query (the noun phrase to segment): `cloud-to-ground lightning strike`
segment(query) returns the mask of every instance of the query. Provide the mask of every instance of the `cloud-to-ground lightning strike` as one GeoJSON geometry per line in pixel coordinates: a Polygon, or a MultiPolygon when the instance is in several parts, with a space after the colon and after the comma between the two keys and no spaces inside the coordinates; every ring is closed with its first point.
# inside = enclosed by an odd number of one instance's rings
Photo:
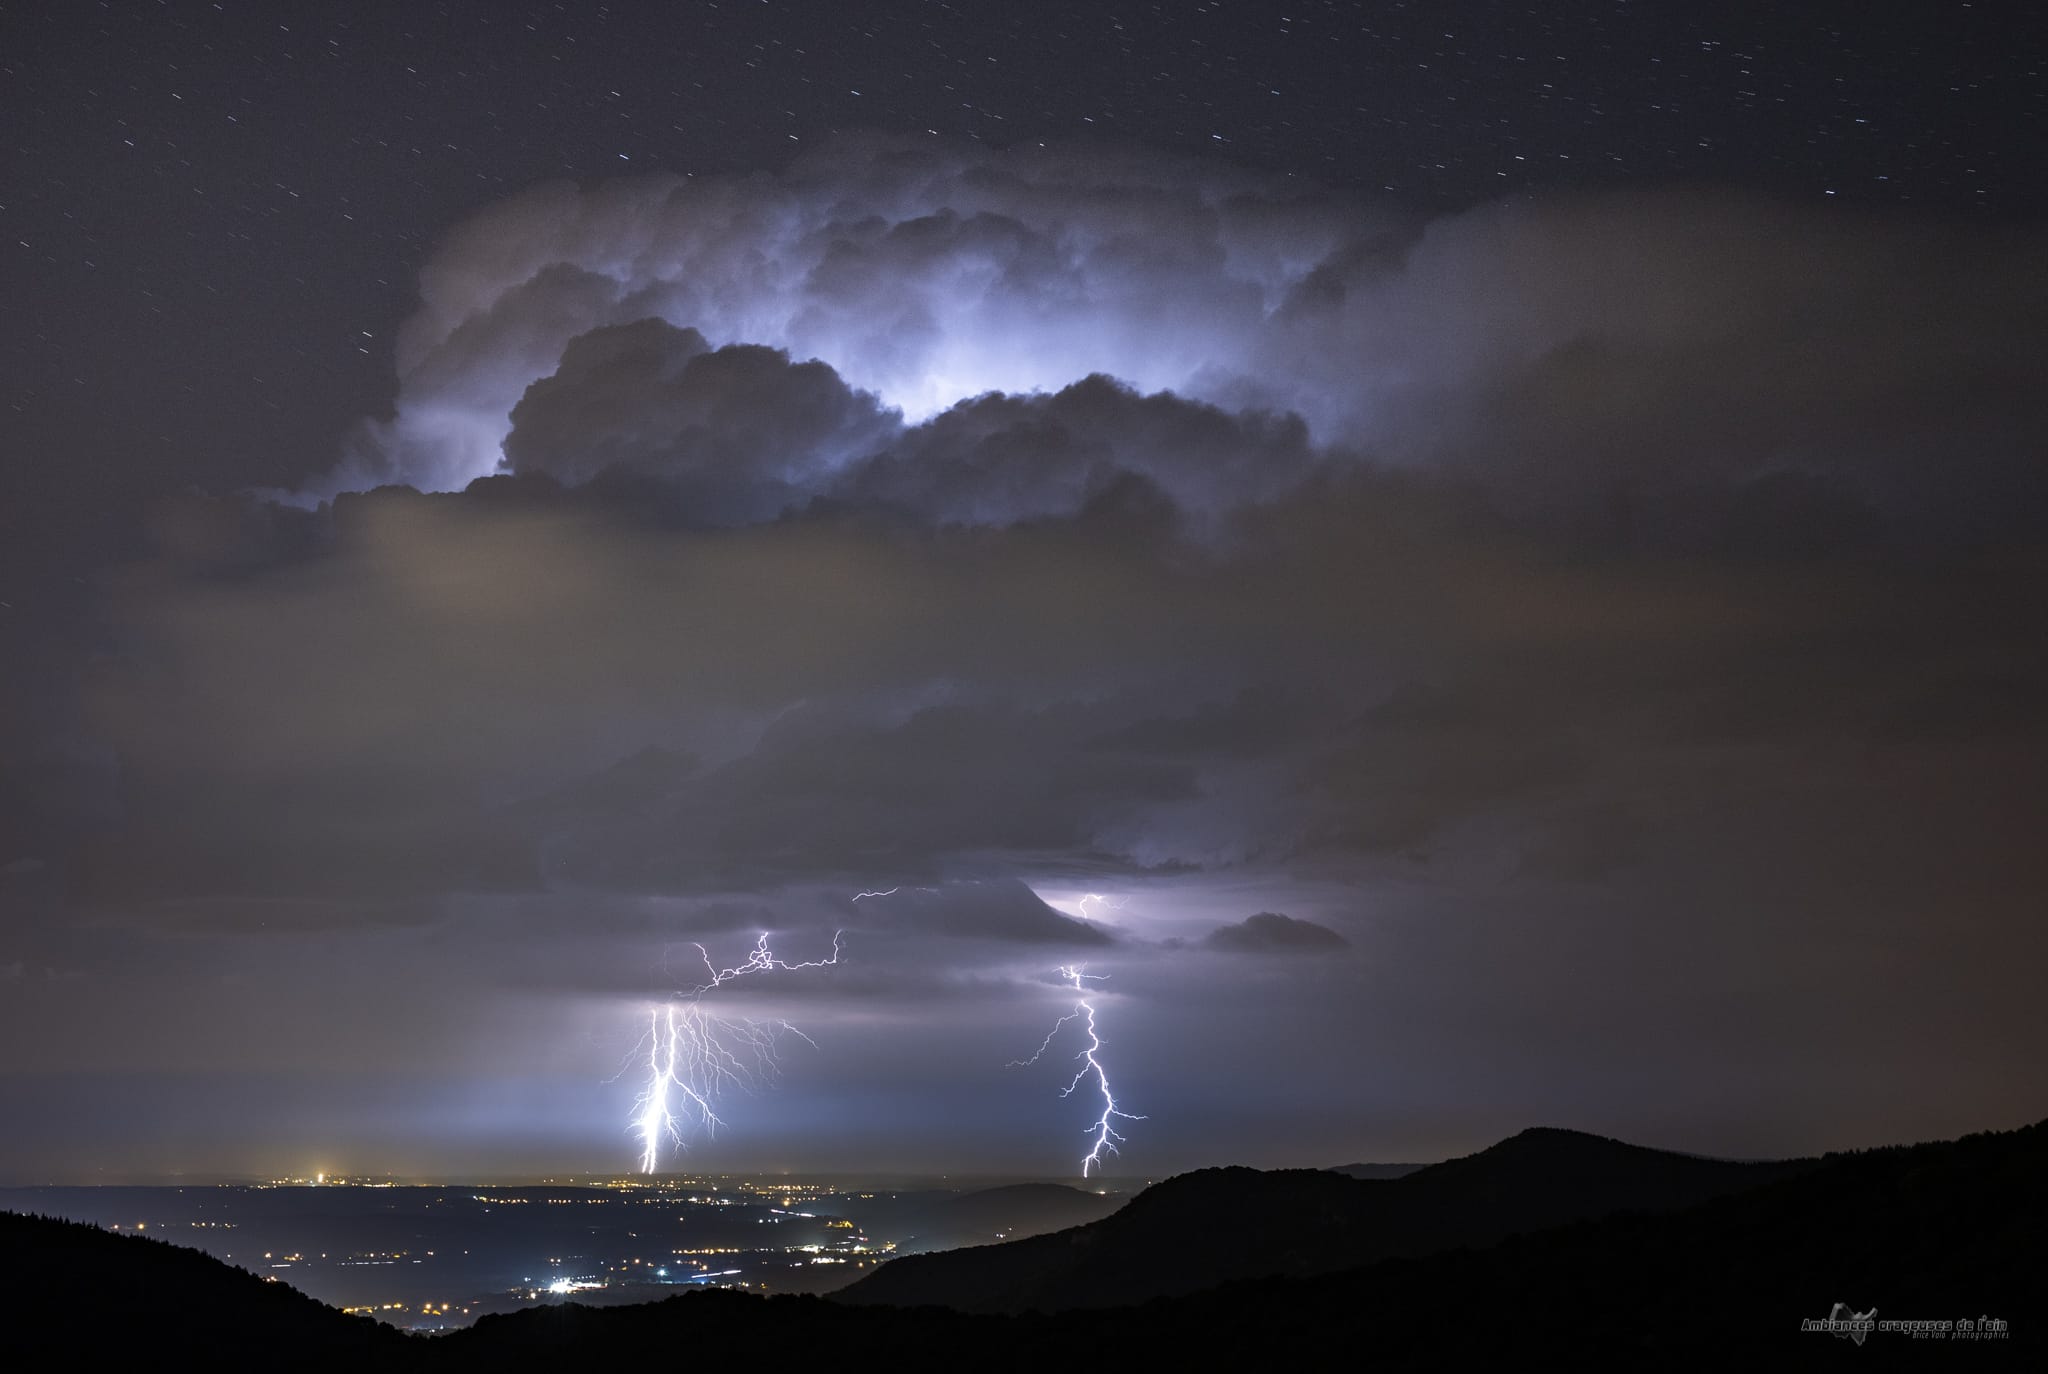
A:
{"type": "Polygon", "coordinates": [[[1057,1021],[1037,1051],[1027,1060],[1012,1061],[1012,1066],[1020,1067],[1035,1064],[1048,1050],[1065,1025],[1077,1020],[1083,1021],[1088,1042],[1076,1057],[1082,1065],[1060,1096],[1070,1096],[1091,1077],[1102,1099],[1101,1114],[1085,1130],[1095,1138],[1082,1161],[1083,1179],[1101,1165],[1104,1154],[1118,1154],[1117,1146],[1126,1139],[1112,1127],[1115,1119],[1142,1120],[1146,1117],[1119,1109],[1099,1054],[1104,1046],[1097,1029],[1094,1005],[1089,999],[1085,981],[1106,981],[1107,975],[1086,975],[1084,965],[1061,966],[1060,973],[1078,995],[1074,1009],[1057,1021]]]}
{"type": "Polygon", "coordinates": [[[768,947],[768,935],[763,932],[747,959],[730,968],[717,968],[702,945],[697,946],[710,980],[663,1006],[652,1007],[645,1037],[647,1085],[636,1102],[632,1127],[642,1146],[640,1165],[643,1174],[656,1171],[663,1139],[681,1144],[685,1119],[708,1134],[722,1123],[713,1106],[717,1097],[731,1087],[752,1088],[776,1075],[776,1039],[786,1032],[808,1041],[809,1037],[788,1022],[722,1017],[704,1009],[703,998],[722,985],[746,974],[776,970],[793,971],[837,964],[844,932],[835,932],[829,958],[792,963],[778,959],[768,947]]]}

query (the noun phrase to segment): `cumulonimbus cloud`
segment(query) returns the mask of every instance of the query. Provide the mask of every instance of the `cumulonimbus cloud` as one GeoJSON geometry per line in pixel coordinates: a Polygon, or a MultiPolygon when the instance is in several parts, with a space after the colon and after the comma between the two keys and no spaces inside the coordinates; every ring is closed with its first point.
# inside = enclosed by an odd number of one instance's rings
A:
{"type": "MultiPolygon", "coordinates": [[[[121,588],[127,624],[163,657],[153,676],[108,670],[96,716],[136,776],[177,777],[256,829],[303,824],[291,843],[186,834],[178,817],[138,838],[125,871],[199,886],[225,867],[250,891],[317,879],[348,893],[454,885],[493,891],[556,881],[702,890],[883,869],[952,877],[991,857],[1136,868],[1274,863],[1325,853],[1419,853],[1494,808],[1542,808],[1517,845],[1625,864],[1645,826],[1632,817],[1598,845],[1544,828],[1629,809],[1600,790],[1621,746],[1669,755],[1672,729],[1776,731],[1790,700],[1914,701],[1930,689],[1884,637],[1945,619],[1907,558],[2023,524],[2038,504],[2043,269],[2017,234],[1887,219],[1864,223],[1695,191],[1521,202],[1424,219],[1286,181],[1126,153],[920,149],[854,139],[779,176],[540,187],[458,227],[428,266],[400,352],[396,417],[331,484],[417,487],[338,496],[324,512],[175,520],[164,567],[121,588]],[[601,784],[631,759],[648,760],[623,807],[601,784]],[[1821,633],[1831,654],[1787,661],[1780,647],[1821,633]]],[[[2003,628],[2024,612],[2010,583],[1987,575],[1972,673],[2031,681],[2003,628]]]]}
{"type": "MultiPolygon", "coordinates": [[[[2027,231],[1800,209],[1696,190],[1512,201],[1431,217],[1205,165],[1089,152],[914,150],[858,139],[778,176],[544,187],[479,214],[436,252],[398,356],[396,408],[298,508],[192,497],[162,516],[157,556],[106,575],[106,650],[75,664],[82,738],[46,769],[0,770],[15,815],[64,795],[92,799],[1,881],[30,900],[0,965],[74,970],[234,926],[308,943],[374,924],[433,969],[515,969],[521,986],[613,987],[658,977],[665,936],[746,941],[733,915],[818,939],[849,926],[849,973],[889,957],[891,978],[1018,977],[1067,958],[1100,959],[1132,1011],[1120,1035],[1171,1037],[1182,1074],[1255,1084],[1284,1043],[1276,1005],[1380,1054],[1370,1092],[1412,1072],[1420,1094],[1598,1072],[1644,1081],[1612,1024],[1664,1026],[1672,1075],[1766,1065],[1791,1103],[1839,1119],[1882,1097],[1860,1077],[1870,1039],[1960,1046],[2002,1101],[2043,1061],[2026,1037],[2048,767],[2048,611],[2040,596],[2048,260],[2027,231]],[[1344,959],[1165,958],[1162,947],[1264,907],[1342,931],[1344,959]],[[1014,884],[1115,895],[1077,923],[1014,884]],[[850,895],[898,884],[939,890],[891,907],[850,895]]],[[[17,1043],[103,1034],[97,1004],[47,999],[13,1021],[17,1043]]],[[[1261,917],[1214,942],[1292,948],[1261,917]]]]}
{"type": "MultiPolygon", "coordinates": [[[[395,417],[359,432],[349,458],[306,496],[393,482],[444,491],[505,468],[518,405],[528,411],[512,464],[578,479],[597,466],[689,462],[683,451],[740,443],[729,421],[755,400],[747,443],[806,491],[889,441],[890,412],[912,427],[984,392],[1055,393],[1093,374],[1237,413],[1300,416],[1303,443],[1392,463],[1457,469],[1527,516],[1601,502],[1650,538],[1713,538],[1721,486],[1775,478],[1737,514],[1768,542],[1777,523],[1828,514],[1847,532],[1865,507],[1937,502],[1980,522],[2043,494],[2023,455],[2043,404],[2031,382],[2048,360],[2039,322],[2048,275],[2025,233],[1795,208],[1703,190],[1515,200],[1432,218],[1283,179],[1128,151],[934,148],[852,136],[774,176],[633,179],[594,187],[542,186],[488,209],[454,231],[421,273],[422,306],[400,337],[395,417]],[[1931,436],[1949,432],[1958,405],[1971,414],[1972,441],[1943,482],[1912,458],[1931,436]],[[763,353],[670,359],[678,374],[663,384],[653,352],[782,349],[785,375],[763,353]],[[1998,487],[2005,503],[1957,500],[1959,485],[1998,487]],[[581,447],[560,442],[588,420],[581,447]]],[[[863,491],[960,457],[984,421],[968,412],[922,435],[863,491]]],[[[1209,500],[1269,496],[1276,473],[1248,460],[1209,500]]],[[[966,509],[985,512],[1012,479],[994,462],[966,509]]]]}

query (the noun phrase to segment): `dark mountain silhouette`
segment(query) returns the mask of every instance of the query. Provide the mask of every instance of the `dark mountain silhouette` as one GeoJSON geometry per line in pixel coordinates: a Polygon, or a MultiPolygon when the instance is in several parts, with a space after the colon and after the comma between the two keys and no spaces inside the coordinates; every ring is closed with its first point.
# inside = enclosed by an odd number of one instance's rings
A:
{"type": "Polygon", "coordinates": [[[346,1315],[279,1282],[272,1282],[198,1251],[143,1236],[118,1235],[91,1225],[44,1217],[0,1212],[0,1273],[12,1341],[61,1335],[79,1348],[128,1359],[178,1350],[248,1368],[256,1363],[327,1367],[399,1360],[418,1349],[405,1335],[367,1317],[346,1315]]]}
{"type": "Polygon", "coordinates": [[[1667,1211],[1808,1170],[1813,1161],[1737,1163],[1653,1150],[1572,1131],[1533,1128],[1474,1155],[1435,1164],[1394,1180],[1354,1179],[1324,1170],[1260,1171],[1238,1168],[1201,1170],[1154,1186],[1102,1221],[1016,1243],[898,1259],[835,1295],[845,1303],[907,1306],[938,1305],[964,1311],[1013,1312],[1119,1306],[1269,1275],[1307,1276],[1387,1258],[1495,1242],[1515,1233],[1604,1215],[1619,1210],[1667,1211]]]}
{"type": "Polygon", "coordinates": [[[1429,1166],[1422,1163],[1368,1163],[1361,1162],[1330,1167],[1327,1171],[1358,1179],[1396,1179],[1415,1173],[1429,1166]]]}
{"type": "MultiPolygon", "coordinates": [[[[1776,1366],[1921,1367],[1937,1353],[1900,1333],[1873,1332],[1865,1345],[1799,1327],[1841,1305],[1885,1319],[2000,1318],[2010,1329],[1985,1356],[2007,1367],[2039,1367],[2035,1307],[2048,1285],[2048,1121],[2021,1130],[1760,1167],[1696,1160],[1561,1132],[1529,1132],[1482,1153],[1389,1183],[1320,1178],[1390,1193],[1436,1170],[1440,1196],[1484,1207],[1506,1177],[1539,1164],[1591,1206],[1623,1191],[1667,1199],[1704,1181],[1752,1184],[1673,1211],[1634,1210],[1523,1233],[1483,1248],[1440,1249],[1311,1275],[1248,1280],[1134,1306],[1004,1315],[703,1291],[635,1307],[550,1306],[481,1319],[473,1329],[438,1338],[409,1337],[342,1314],[198,1252],[41,1218],[0,1215],[12,1356],[42,1348],[161,1358],[174,1352],[216,1367],[527,1368],[709,1360],[766,1368],[887,1362],[893,1368],[1064,1369],[1083,1352],[1091,1367],[1335,1367],[1412,1370],[1560,1360],[1572,1367],[1727,1368],[1738,1361],[1776,1366]],[[1603,1159],[1623,1177],[1611,1186],[1584,1176],[1603,1159]]],[[[1314,1209],[1342,1196],[1309,1174],[1213,1170],[1162,1185],[1133,1202],[1166,1215],[1233,1182],[1278,1205],[1309,1207],[1289,1219],[1310,1237],[1344,1230],[1314,1209]]],[[[1518,1217],[1557,1206],[1506,1198],[1518,1217]]],[[[1145,1223],[1178,1244],[1177,1226],[1145,1223]]]]}
{"type": "Polygon", "coordinates": [[[825,1299],[696,1294],[641,1308],[553,1308],[485,1319],[437,1349],[455,1367],[496,1368],[504,1359],[618,1361],[671,1356],[686,1345],[693,1358],[793,1366],[855,1357],[896,1367],[1013,1369],[1158,1367],[1164,1360],[1202,1368],[1368,1367],[1377,1371],[1484,1367],[1549,1359],[1571,1368],[1726,1369],[1739,1360],[1769,1367],[1921,1368],[1939,1352],[1898,1333],[1872,1332],[1865,1346],[1799,1327],[1802,1319],[1827,1317],[1835,1303],[1902,1319],[2000,1318],[2011,1333],[1981,1355],[2006,1367],[2039,1367],[2035,1309],[2048,1284],[2048,1121],[2022,1130],[1807,1160],[1803,1170],[1672,1213],[1631,1212],[1517,1236],[1493,1246],[1389,1260],[1306,1279],[1265,1278],[1132,1307],[1018,1315],[975,1315],[934,1308],[850,1307],[825,1299]]]}
{"type": "Polygon", "coordinates": [[[899,1249],[908,1254],[994,1244],[1057,1231],[1101,1219],[1123,1205],[1125,1199],[1048,1183],[1027,1183],[986,1189],[964,1194],[917,1194],[903,1199],[847,1208],[848,1213],[872,1233],[879,1229],[899,1238],[899,1249]]]}

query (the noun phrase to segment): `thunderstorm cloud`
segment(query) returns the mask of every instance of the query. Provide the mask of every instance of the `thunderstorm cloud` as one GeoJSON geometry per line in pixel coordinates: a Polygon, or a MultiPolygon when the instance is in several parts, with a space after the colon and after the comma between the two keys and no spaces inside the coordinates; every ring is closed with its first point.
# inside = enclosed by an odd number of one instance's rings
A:
{"type": "Polygon", "coordinates": [[[1111,150],[926,150],[853,139],[780,175],[543,186],[481,211],[424,266],[388,417],[363,421],[330,474],[294,493],[190,495],[103,579],[105,641],[62,670],[85,704],[54,746],[18,743],[4,813],[59,816],[0,854],[8,1044],[31,1028],[90,1063],[105,1001],[167,1006],[161,971],[195,966],[232,933],[215,1030],[147,1050],[149,1068],[342,1063],[345,1041],[434,1066],[477,1043],[529,1046],[534,1103],[571,1081],[596,1114],[551,1157],[619,1149],[603,1089],[620,1012],[683,984],[695,942],[739,951],[769,927],[799,956],[844,929],[846,960],[798,996],[824,1047],[757,1118],[795,1137],[806,1100],[885,1126],[921,1082],[963,1083],[958,1111],[1005,1121],[1003,1069],[1060,1009],[1054,965],[1091,962],[1156,1163],[1193,1163],[1176,1138],[1250,1153],[1249,1104],[1274,1128],[1310,1119],[1260,1065],[1306,1037],[1355,1047],[1315,1115],[1328,1159],[1400,1104],[1513,1130],[1532,1116],[1755,1151],[1737,1116],[1816,1147],[1862,1141],[1887,1117],[1868,1048],[1933,1045],[1982,1069],[1921,1084],[1925,1134],[1979,1125],[2047,1082],[2025,969],[2040,965],[2048,763],[2048,576],[2035,535],[2048,508],[2048,260],[2035,233],[1682,190],[1515,199],[1434,216],[1277,178],[1111,150]],[[233,1030],[273,1016],[295,1028],[258,1045],[233,1030]],[[1175,958],[1172,946],[1294,959],[1175,958]]]}

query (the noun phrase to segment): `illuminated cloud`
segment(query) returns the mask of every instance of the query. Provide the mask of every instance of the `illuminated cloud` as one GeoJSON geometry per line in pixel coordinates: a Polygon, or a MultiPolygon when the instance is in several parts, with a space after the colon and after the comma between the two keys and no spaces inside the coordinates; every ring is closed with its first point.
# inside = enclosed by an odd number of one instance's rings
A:
{"type": "MultiPolygon", "coordinates": [[[[1144,428],[1186,457],[1117,456],[1197,507],[1264,499],[1300,475],[1308,447],[1457,472],[1507,510],[1612,538],[1780,550],[1788,539],[1866,540],[1902,504],[1933,501],[1950,521],[2011,526],[2014,500],[2038,512],[2044,488],[2025,438],[2041,420],[2039,311],[2048,277],[2025,234],[1793,209],[1737,195],[1679,191],[1513,200],[1429,219],[1282,179],[1133,153],[935,148],[848,137],[775,176],[646,179],[534,189],[483,212],[451,233],[421,274],[422,308],[404,330],[394,419],[364,426],[347,461],[308,496],[394,481],[446,491],[510,465],[580,481],[606,465],[679,477],[740,468],[803,493],[931,501],[979,520],[1027,513],[1092,480],[1086,439],[1131,451],[1144,428]],[[1040,415],[1014,402],[945,415],[982,392],[1055,393],[1093,375],[1223,408],[1225,415],[1136,407],[1110,433],[1078,434],[1060,406],[1040,415]],[[939,422],[844,490],[829,479],[886,441],[897,412],[906,423],[939,422]],[[1963,411],[1971,439],[1939,479],[1916,457],[1963,411]],[[1267,427],[1233,450],[1230,425],[1267,427]],[[1054,471],[1041,473],[1018,450],[1041,451],[1054,471]],[[690,355],[737,346],[720,364],[690,355]]],[[[1114,403],[1098,391],[1068,396],[1063,410],[1114,403]]]]}

